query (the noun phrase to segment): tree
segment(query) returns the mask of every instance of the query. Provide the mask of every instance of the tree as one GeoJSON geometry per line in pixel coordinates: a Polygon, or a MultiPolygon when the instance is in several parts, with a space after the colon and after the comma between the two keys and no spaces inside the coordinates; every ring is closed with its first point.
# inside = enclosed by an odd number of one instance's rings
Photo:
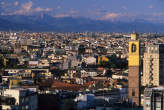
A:
{"type": "Polygon", "coordinates": [[[78,49],[78,53],[80,54],[84,54],[85,52],[85,46],[84,45],[80,45],[78,49]]]}
{"type": "Polygon", "coordinates": [[[4,66],[3,62],[3,58],[1,56],[0,59],[0,68],[3,68],[4,66]]]}

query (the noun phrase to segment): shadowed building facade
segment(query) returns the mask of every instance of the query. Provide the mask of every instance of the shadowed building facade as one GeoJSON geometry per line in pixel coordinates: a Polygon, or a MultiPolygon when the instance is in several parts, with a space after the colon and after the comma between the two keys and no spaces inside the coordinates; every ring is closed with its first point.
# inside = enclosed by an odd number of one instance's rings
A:
{"type": "Polygon", "coordinates": [[[129,42],[129,52],[128,65],[129,69],[128,78],[128,93],[129,101],[136,104],[138,106],[140,106],[140,90],[141,80],[140,76],[141,70],[141,60],[140,56],[141,58],[140,51],[140,41],[138,40],[138,36],[140,36],[136,33],[132,33],[134,34],[131,34],[131,40],[129,42]]]}
{"type": "Polygon", "coordinates": [[[143,105],[144,109],[145,110],[164,110],[164,87],[160,86],[159,87],[153,88],[146,88],[144,91],[144,107],[143,105]]]}

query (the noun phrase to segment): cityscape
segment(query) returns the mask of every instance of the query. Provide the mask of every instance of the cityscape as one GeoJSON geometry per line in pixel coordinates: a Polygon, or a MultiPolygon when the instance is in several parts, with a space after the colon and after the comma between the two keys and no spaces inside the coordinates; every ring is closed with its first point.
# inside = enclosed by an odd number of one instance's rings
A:
{"type": "MultiPolygon", "coordinates": [[[[161,86],[163,83],[163,70],[164,38],[161,34],[155,34],[151,33],[147,34],[139,34],[135,32],[127,34],[121,33],[103,33],[97,32],[57,33],[53,32],[41,33],[13,32],[0,32],[0,44],[1,42],[0,51],[1,81],[1,105],[2,109],[15,109],[46,110],[44,109],[53,110],[57,109],[60,110],[113,110],[117,109],[122,110],[141,109],[148,110],[154,99],[151,100],[152,95],[157,93],[162,95],[164,90],[161,86]]],[[[158,108],[162,107],[162,99],[160,99],[158,108]]]]}
{"type": "Polygon", "coordinates": [[[164,110],[164,26],[163,1],[146,0],[141,2],[140,0],[136,1],[126,0],[123,2],[120,0],[102,0],[101,2],[97,0],[55,0],[57,1],[49,0],[45,1],[29,0],[25,1],[17,0],[1,0],[0,3],[0,110],[164,110]]]}

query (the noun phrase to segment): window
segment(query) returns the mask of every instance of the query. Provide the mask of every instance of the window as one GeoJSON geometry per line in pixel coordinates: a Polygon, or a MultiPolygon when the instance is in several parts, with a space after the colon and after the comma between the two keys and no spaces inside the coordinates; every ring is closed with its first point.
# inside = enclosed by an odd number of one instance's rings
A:
{"type": "Polygon", "coordinates": [[[24,98],[22,98],[22,103],[24,103],[24,98]]]}
{"type": "Polygon", "coordinates": [[[132,50],[130,51],[135,52],[136,52],[136,45],[134,44],[132,44],[132,50]]]}
{"type": "Polygon", "coordinates": [[[26,110],[30,109],[29,108],[29,106],[27,104],[25,108],[26,108],[26,110]]]}
{"type": "Polygon", "coordinates": [[[156,108],[160,108],[161,107],[161,103],[160,102],[156,102],[156,108]]]}
{"type": "Polygon", "coordinates": [[[132,89],[132,96],[135,96],[135,91],[136,90],[132,89]]]}
{"type": "Polygon", "coordinates": [[[150,101],[146,101],[146,107],[150,107],[150,101]]]}
{"type": "Polygon", "coordinates": [[[24,107],[22,106],[21,110],[24,110],[24,107]]]}
{"type": "Polygon", "coordinates": [[[155,48],[156,52],[158,49],[156,46],[155,48]]]}
{"type": "Polygon", "coordinates": [[[151,47],[152,52],[154,49],[154,47],[151,47]]]}

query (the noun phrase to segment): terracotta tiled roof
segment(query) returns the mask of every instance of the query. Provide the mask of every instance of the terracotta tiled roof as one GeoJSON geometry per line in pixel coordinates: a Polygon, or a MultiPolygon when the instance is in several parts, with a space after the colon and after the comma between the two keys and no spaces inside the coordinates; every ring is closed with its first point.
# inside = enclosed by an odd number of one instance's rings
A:
{"type": "Polygon", "coordinates": [[[52,83],[51,88],[57,89],[68,90],[77,91],[84,88],[86,87],[81,85],[76,84],[72,84],[61,82],[56,80],[52,83]]]}
{"type": "Polygon", "coordinates": [[[91,85],[95,84],[95,82],[94,81],[90,81],[86,83],[85,82],[84,86],[89,87],[91,85]]]}

